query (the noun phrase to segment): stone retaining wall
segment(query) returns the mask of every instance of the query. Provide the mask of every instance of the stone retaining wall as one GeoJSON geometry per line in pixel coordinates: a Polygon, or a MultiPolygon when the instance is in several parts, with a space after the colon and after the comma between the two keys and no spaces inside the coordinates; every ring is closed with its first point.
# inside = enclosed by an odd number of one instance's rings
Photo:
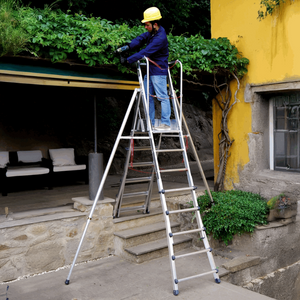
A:
{"type": "MultiPolygon", "coordinates": [[[[6,223],[11,227],[4,228],[4,223],[1,224],[0,235],[0,281],[9,281],[24,275],[33,274],[53,270],[71,263],[76,252],[87,219],[88,209],[81,207],[84,211],[78,212],[76,217],[71,217],[66,214],[65,218],[50,220],[52,216],[45,216],[35,223],[33,219],[27,219],[28,223],[32,222],[34,223],[13,226],[13,221],[6,223]]],[[[84,261],[96,258],[104,257],[114,253],[113,223],[112,214],[113,206],[109,203],[97,205],[93,217],[93,222],[91,222],[81,249],[77,262],[84,261]]]]}

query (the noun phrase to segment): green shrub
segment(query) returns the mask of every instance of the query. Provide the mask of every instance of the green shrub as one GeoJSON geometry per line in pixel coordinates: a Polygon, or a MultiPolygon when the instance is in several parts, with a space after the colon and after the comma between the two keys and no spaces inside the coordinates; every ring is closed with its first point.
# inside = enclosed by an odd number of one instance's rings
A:
{"type": "Polygon", "coordinates": [[[253,232],[257,224],[266,224],[267,222],[266,215],[267,217],[268,209],[265,199],[260,196],[261,195],[236,190],[231,191],[217,192],[212,192],[215,205],[212,205],[208,193],[198,198],[198,203],[200,207],[200,212],[203,216],[203,222],[208,234],[212,233],[214,238],[223,240],[227,246],[235,234],[249,233],[253,232]]]}
{"type": "Polygon", "coordinates": [[[15,1],[10,0],[8,1],[0,0],[0,56],[7,55],[7,54],[14,55],[26,50],[26,44],[29,38],[29,36],[25,31],[21,24],[16,17],[17,13],[15,1]]]}
{"type": "MultiPolygon", "coordinates": [[[[116,65],[120,72],[128,73],[132,72],[132,68],[129,68],[120,64],[119,57],[113,54],[114,50],[130,41],[145,31],[143,25],[139,26],[130,27],[126,24],[115,24],[105,19],[90,17],[80,14],[67,14],[60,10],[53,10],[47,6],[45,9],[37,9],[29,7],[22,7],[14,11],[15,18],[22,29],[25,29],[29,37],[27,45],[28,49],[34,54],[40,57],[49,58],[54,62],[61,61],[68,59],[78,59],[90,66],[103,65],[116,65]]],[[[209,39],[204,39],[201,35],[197,35],[188,37],[168,35],[169,45],[169,60],[181,59],[183,66],[184,74],[193,75],[198,72],[204,71],[209,72],[216,72],[219,70],[233,72],[239,77],[242,77],[247,71],[246,67],[249,62],[247,58],[242,57],[235,46],[231,44],[227,38],[209,39]]],[[[178,72],[178,63],[172,70],[172,72],[178,72]]],[[[11,36],[17,34],[17,30],[16,33],[11,33],[11,36]]]]}

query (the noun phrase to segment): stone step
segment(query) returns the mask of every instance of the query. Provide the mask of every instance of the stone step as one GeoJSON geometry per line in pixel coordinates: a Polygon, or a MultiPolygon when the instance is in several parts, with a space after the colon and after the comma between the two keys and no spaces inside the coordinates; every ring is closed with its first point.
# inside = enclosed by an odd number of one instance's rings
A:
{"type": "Polygon", "coordinates": [[[113,219],[114,225],[114,230],[115,232],[127,229],[134,228],[142,226],[156,223],[161,222],[165,219],[163,219],[162,208],[160,207],[156,208],[151,208],[149,214],[142,214],[144,213],[140,210],[136,211],[130,211],[124,212],[119,216],[121,217],[113,219]]]}
{"type": "MultiPolygon", "coordinates": [[[[116,253],[118,255],[122,252],[125,247],[131,247],[136,246],[143,243],[158,240],[156,239],[161,239],[166,237],[166,231],[165,222],[161,222],[157,223],[133,228],[120,231],[114,233],[115,237],[115,241],[116,253]]],[[[172,232],[178,232],[180,229],[180,223],[175,222],[171,222],[172,232]]]]}
{"type": "MultiPolygon", "coordinates": [[[[164,256],[168,256],[167,236],[165,238],[150,242],[145,243],[134,247],[125,248],[124,255],[123,257],[133,262],[140,263],[164,256]]],[[[188,248],[192,246],[192,238],[183,235],[173,237],[174,243],[174,252],[179,251],[188,248]]]]}
{"type": "MultiPolygon", "coordinates": [[[[145,199],[145,197],[134,197],[132,198],[124,198],[122,201],[122,208],[127,207],[137,206],[144,205],[145,199]]],[[[161,205],[160,200],[159,198],[154,198],[152,197],[150,205],[150,208],[156,208],[160,206],[161,205]]],[[[121,213],[122,215],[122,212],[121,213]]]]}

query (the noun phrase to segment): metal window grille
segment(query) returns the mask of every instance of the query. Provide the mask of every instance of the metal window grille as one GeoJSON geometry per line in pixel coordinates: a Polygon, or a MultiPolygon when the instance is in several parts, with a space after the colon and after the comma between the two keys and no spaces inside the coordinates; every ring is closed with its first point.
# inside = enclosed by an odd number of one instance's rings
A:
{"type": "Polygon", "coordinates": [[[299,112],[300,104],[300,93],[295,93],[291,94],[285,94],[277,95],[271,98],[273,103],[273,118],[274,129],[273,127],[274,143],[273,147],[274,151],[274,168],[275,170],[300,172],[300,149],[299,144],[300,138],[299,134],[300,134],[299,120],[300,116],[299,112]]]}

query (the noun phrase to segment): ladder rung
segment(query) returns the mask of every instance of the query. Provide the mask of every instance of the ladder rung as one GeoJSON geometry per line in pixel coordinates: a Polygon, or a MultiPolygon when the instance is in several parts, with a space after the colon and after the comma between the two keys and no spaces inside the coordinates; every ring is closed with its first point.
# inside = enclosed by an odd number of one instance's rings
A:
{"type": "Polygon", "coordinates": [[[137,162],[135,163],[129,164],[128,167],[138,167],[149,166],[153,166],[153,162],[137,162]]]}
{"type": "Polygon", "coordinates": [[[172,172],[176,172],[187,171],[187,168],[184,168],[180,169],[170,169],[160,170],[161,173],[172,172]]]}
{"type": "Polygon", "coordinates": [[[176,260],[175,259],[184,257],[198,254],[210,252],[212,251],[212,248],[208,248],[210,249],[206,249],[198,251],[193,252],[180,255],[172,256],[172,260],[176,260]]]}
{"type": "Polygon", "coordinates": [[[160,149],[155,151],[158,153],[161,152],[181,152],[184,150],[182,149],[160,149]]]}
{"type": "Polygon", "coordinates": [[[184,278],[180,279],[175,279],[176,284],[177,283],[182,282],[187,280],[196,278],[210,274],[217,273],[218,273],[218,272],[217,268],[216,270],[214,270],[200,274],[184,278]]]}
{"type": "Polygon", "coordinates": [[[167,215],[176,213],[191,212],[196,211],[200,209],[199,207],[195,207],[197,208],[193,207],[195,208],[184,209],[169,211],[166,212],[167,215]]]}
{"type": "MultiPolygon", "coordinates": [[[[151,150],[151,147],[150,146],[146,146],[142,147],[144,146],[140,146],[138,147],[134,147],[134,151],[142,151],[151,150]]],[[[129,147],[124,148],[128,151],[129,149],[129,147]]]]}
{"type": "Polygon", "coordinates": [[[143,206],[139,206],[125,207],[120,209],[120,212],[129,211],[140,209],[144,209],[145,207],[145,205],[141,205],[143,206]]]}
{"type": "MultiPolygon", "coordinates": [[[[179,137],[179,135],[162,135],[162,137],[179,137]]],[[[190,137],[190,135],[183,135],[183,137],[190,137]]]]}
{"type": "Polygon", "coordinates": [[[160,191],[159,193],[163,193],[174,192],[188,190],[194,190],[198,187],[186,187],[186,188],[170,189],[160,191]]]}
{"type": "Polygon", "coordinates": [[[179,235],[193,233],[203,231],[205,231],[205,228],[200,228],[191,230],[186,231],[182,231],[173,233],[170,233],[170,237],[179,235]]]}
{"type": "Polygon", "coordinates": [[[146,182],[151,180],[151,177],[141,177],[139,178],[127,178],[125,182],[126,183],[135,183],[142,182],[146,182]]]}
{"type": "Polygon", "coordinates": [[[149,138],[148,136],[144,137],[146,136],[137,136],[139,137],[135,136],[122,136],[121,139],[149,139],[149,138]]]}
{"type": "Polygon", "coordinates": [[[148,191],[144,192],[138,192],[123,194],[123,198],[135,197],[140,196],[148,195],[148,191]]]}

